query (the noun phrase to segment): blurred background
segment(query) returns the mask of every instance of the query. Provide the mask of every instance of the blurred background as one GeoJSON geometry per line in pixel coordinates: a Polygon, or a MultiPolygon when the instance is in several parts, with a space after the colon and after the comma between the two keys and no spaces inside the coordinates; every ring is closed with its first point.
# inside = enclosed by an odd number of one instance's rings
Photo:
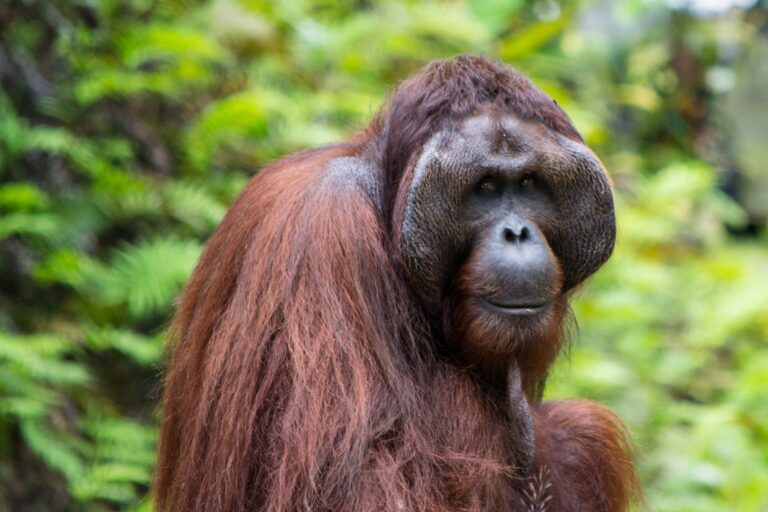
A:
{"type": "Polygon", "coordinates": [[[768,86],[768,2],[751,0],[460,0],[439,2],[408,0],[3,0],[0,4],[0,512],[151,510],[148,490],[154,458],[163,367],[163,337],[179,293],[206,240],[242,186],[265,163],[289,152],[342,139],[368,122],[392,86],[431,60],[464,52],[486,54],[515,65],[562,105],[612,173],[617,196],[620,235],[614,257],[578,295],[571,348],[554,369],[546,397],[586,397],[606,403],[626,420],[635,444],[647,503],[639,511],[768,511],[768,86]]]}

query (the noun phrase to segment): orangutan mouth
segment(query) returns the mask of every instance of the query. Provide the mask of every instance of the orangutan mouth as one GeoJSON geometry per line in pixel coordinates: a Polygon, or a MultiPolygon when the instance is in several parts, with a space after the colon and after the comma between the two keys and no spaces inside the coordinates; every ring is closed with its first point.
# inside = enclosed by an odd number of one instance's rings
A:
{"type": "Polygon", "coordinates": [[[479,302],[487,309],[497,314],[509,316],[532,316],[540,314],[546,311],[552,302],[549,301],[538,302],[526,304],[506,304],[492,301],[478,295],[479,302]]]}

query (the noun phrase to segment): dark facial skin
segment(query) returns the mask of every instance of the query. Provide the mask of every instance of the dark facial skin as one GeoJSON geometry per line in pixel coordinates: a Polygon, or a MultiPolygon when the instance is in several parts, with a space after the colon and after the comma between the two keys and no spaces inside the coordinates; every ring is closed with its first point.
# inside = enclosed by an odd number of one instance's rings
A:
{"type": "Polygon", "coordinates": [[[608,179],[601,163],[585,145],[563,136],[538,123],[527,122],[510,113],[501,113],[488,109],[438,133],[429,140],[414,167],[401,222],[400,251],[411,283],[425,298],[437,302],[458,294],[458,321],[485,335],[472,337],[476,346],[481,337],[483,346],[462,347],[466,358],[491,375],[503,375],[516,350],[546,336],[550,326],[560,321],[565,310],[565,294],[592,273],[609,257],[615,238],[613,203],[608,179]]]}
{"type": "Polygon", "coordinates": [[[515,169],[489,169],[466,198],[464,206],[463,222],[473,241],[470,256],[474,262],[471,270],[475,275],[475,300],[490,313],[504,317],[521,317],[532,316],[545,312],[560,291],[560,272],[559,265],[534,217],[536,213],[553,208],[548,193],[533,173],[515,169]]]}

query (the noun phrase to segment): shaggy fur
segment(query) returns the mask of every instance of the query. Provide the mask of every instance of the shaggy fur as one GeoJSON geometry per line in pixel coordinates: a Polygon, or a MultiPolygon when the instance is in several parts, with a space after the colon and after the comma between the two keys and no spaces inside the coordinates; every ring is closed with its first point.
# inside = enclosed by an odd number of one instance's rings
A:
{"type": "MultiPolygon", "coordinates": [[[[157,510],[188,511],[624,511],[637,487],[621,421],[606,410],[585,400],[532,405],[536,444],[534,467],[521,475],[510,457],[515,448],[503,406],[452,350],[452,336],[481,336],[471,322],[443,322],[444,305],[426,303],[409,288],[392,242],[397,236],[393,225],[414,159],[431,133],[488,105],[543,124],[575,140],[582,140],[560,108],[510,67],[480,58],[460,57],[454,60],[435,62],[397,88],[384,109],[365,132],[346,143],[292,155],[264,169],[249,184],[210,239],[185,292],[171,328],[172,354],[165,390],[163,422],[154,488],[157,510]],[[327,170],[330,160],[352,156],[367,162],[368,175],[354,179],[327,170]]],[[[565,303],[556,309],[554,327],[541,335],[536,352],[521,355],[524,387],[533,403],[561,343],[565,303]]]]}

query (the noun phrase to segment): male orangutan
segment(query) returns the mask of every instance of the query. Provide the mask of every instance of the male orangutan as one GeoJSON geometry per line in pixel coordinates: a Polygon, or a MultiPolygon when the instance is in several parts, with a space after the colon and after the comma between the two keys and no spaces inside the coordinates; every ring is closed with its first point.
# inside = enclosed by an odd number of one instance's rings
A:
{"type": "Polygon", "coordinates": [[[173,348],[165,392],[164,416],[154,490],[158,511],[550,511],[624,511],[637,491],[632,460],[620,421],[602,406],[583,400],[541,403],[546,373],[561,347],[569,293],[608,259],[615,240],[614,210],[607,173],[559,106],[512,68],[484,58],[462,56],[452,60],[434,62],[396,88],[385,107],[366,130],[344,143],[297,153],[267,167],[252,180],[212,236],[186,290],[171,329],[173,348]]]}

